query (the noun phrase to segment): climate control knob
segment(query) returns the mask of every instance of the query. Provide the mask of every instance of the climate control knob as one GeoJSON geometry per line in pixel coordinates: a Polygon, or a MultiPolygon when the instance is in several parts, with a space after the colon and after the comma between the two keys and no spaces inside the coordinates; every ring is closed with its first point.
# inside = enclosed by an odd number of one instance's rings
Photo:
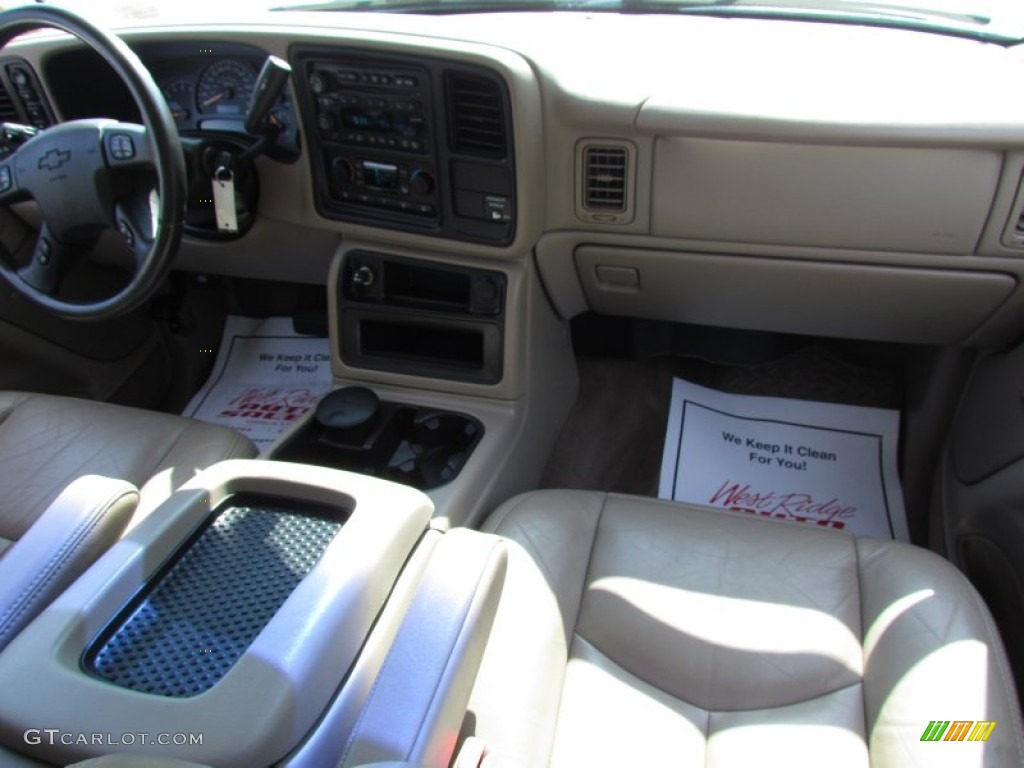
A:
{"type": "Polygon", "coordinates": [[[336,157],[331,161],[330,170],[330,180],[333,187],[338,190],[352,183],[355,177],[355,170],[353,165],[348,159],[341,157],[336,157]]]}
{"type": "Polygon", "coordinates": [[[417,196],[426,196],[431,194],[434,190],[436,185],[433,175],[428,171],[421,169],[416,169],[410,174],[409,181],[409,187],[411,192],[417,196]]]}

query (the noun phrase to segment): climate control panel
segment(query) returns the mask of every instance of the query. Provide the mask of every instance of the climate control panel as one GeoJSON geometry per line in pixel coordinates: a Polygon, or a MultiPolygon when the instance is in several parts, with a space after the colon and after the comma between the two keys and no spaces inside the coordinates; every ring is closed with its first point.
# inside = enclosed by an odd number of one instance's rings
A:
{"type": "Polygon", "coordinates": [[[430,165],[395,161],[386,162],[353,153],[331,152],[329,171],[329,186],[332,197],[345,203],[363,205],[385,210],[398,211],[427,217],[436,215],[436,186],[435,173],[430,165]]]}

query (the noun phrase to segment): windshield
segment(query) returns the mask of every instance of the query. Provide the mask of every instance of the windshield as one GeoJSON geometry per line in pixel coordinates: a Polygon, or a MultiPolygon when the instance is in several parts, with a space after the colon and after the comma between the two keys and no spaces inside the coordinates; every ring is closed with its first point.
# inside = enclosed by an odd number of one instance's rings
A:
{"type": "MultiPolygon", "coordinates": [[[[373,11],[438,14],[557,10],[561,11],[684,14],[798,19],[897,27],[960,35],[1007,43],[1024,40],[1024,0],[893,0],[889,2],[862,0],[255,0],[53,0],[54,4],[67,6],[99,21],[117,26],[174,18],[244,18],[245,12],[271,10],[373,11]]],[[[15,5],[0,1],[0,6],[15,5]]]]}

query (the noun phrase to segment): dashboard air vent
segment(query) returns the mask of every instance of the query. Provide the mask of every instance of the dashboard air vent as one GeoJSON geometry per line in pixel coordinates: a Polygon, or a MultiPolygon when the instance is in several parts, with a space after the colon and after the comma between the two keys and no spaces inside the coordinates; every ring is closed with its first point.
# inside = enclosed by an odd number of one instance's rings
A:
{"type": "Polygon", "coordinates": [[[449,72],[445,79],[450,131],[450,141],[454,152],[500,158],[506,156],[507,146],[502,90],[493,80],[480,76],[449,72]]]}
{"type": "Polygon", "coordinates": [[[579,218],[588,222],[606,224],[625,224],[633,221],[635,184],[636,148],[631,142],[604,139],[584,139],[577,144],[576,167],[576,211],[579,218]]]}
{"type": "Polygon", "coordinates": [[[626,190],[627,156],[626,150],[621,147],[588,146],[585,151],[583,176],[584,192],[584,207],[592,211],[623,212],[626,208],[626,190]]]}
{"type": "Polygon", "coordinates": [[[17,109],[6,87],[0,82],[0,122],[21,122],[17,109]]]}

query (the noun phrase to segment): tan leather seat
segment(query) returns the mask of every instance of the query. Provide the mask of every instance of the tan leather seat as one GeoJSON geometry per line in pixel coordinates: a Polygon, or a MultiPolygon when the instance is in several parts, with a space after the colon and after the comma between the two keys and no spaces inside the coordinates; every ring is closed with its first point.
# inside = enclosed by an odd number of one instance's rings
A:
{"type": "Polygon", "coordinates": [[[143,517],[198,471],[224,459],[252,457],[256,452],[252,443],[235,431],[171,415],[76,399],[16,392],[0,392],[0,649],[5,645],[28,621],[121,535],[133,514],[143,517]]]}
{"type": "Polygon", "coordinates": [[[248,439],[232,430],[172,415],[71,398],[4,391],[0,395],[0,547],[21,537],[59,493],[77,476],[92,474],[121,479],[140,487],[139,512],[151,510],[197,472],[223,459],[253,457],[257,451],[248,439]]]}
{"type": "Polygon", "coordinates": [[[964,577],[948,562],[922,548],[673,503],[590,492],[544,491],[517,497],[499,508],[484,526],[509,542],[509,569],[501,605],[471,701],[465,730],[485,740],[491,766],[706,766],[712,768],[858,766],[1024,766],[1020,711],[1002,646],[986,608],[964,577]],[[942,734],[964,735],[964,741],[921,741],[932,720],[951,723],[942,734]],[[998,722],[987,741],[969,740],[976,727],[956,723],[998,722]]]}

